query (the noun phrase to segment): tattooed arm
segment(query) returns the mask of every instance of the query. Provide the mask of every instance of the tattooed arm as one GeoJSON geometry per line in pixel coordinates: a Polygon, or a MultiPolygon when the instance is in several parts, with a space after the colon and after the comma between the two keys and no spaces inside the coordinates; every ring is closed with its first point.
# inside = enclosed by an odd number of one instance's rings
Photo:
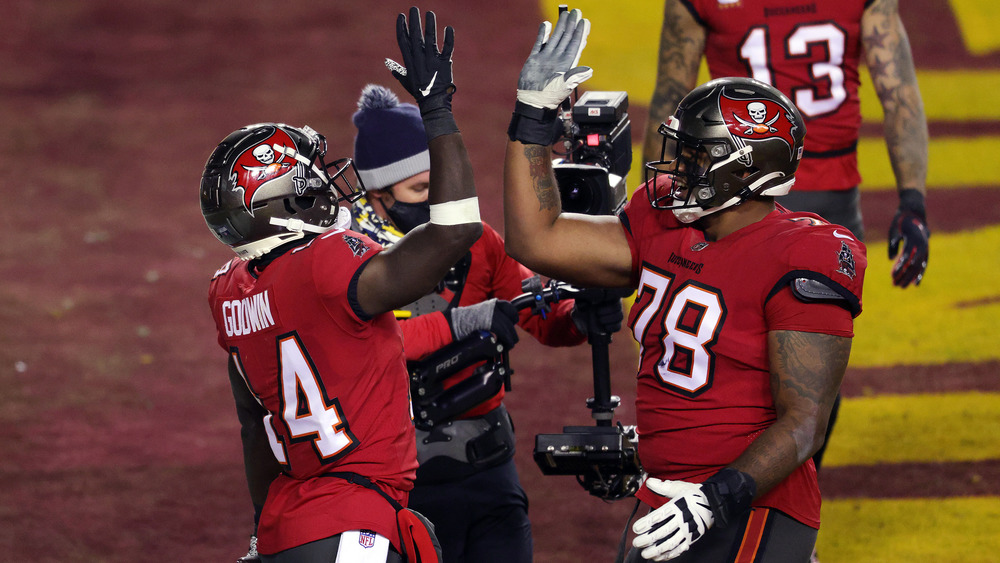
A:
{"type": "Polygon", "coordinates": [[[884,133],[891,163],[899,190],[910,188],[925,194],[928,154],[928,130],[921,96],[918,86],[908,37],[899,16],[897,0],[876,0],[865,11],[862,17],[862,40],[872,81],[884,111],[884,133]]]}
{"type": "Polygon", "coordinates": [[[784,479],[816,452],[823,443],[831,409],[847,366],[853,339],[824,334],[790,331],[773,331],[768,334],[768,343],[772,392],[777,412],[777,419],[773,425],[759,435],[743,454],[729,466],[751,475],[757,483],[757,497],[761,496],[784,479]]]}
{"type": "Polygon", "coordinates": [[[552,169],[552,155],[549,147],[512,141],[507,146],[504,174],[505,245],[508,254],[532,270],[562,281],[590,287],[629,287],[631,273],[631,252],[622,227],[617,217],[562,213],[560,197],[552,169]]]}
{"type": "Polygon", "coordinates": [[[642,154],[643,162],[660,160],[662,147],[662,137],[657,131],[660,124],[674,112],[679,101],[696,86],[700,62],[705,48],[706,31],[679,0],[666,0],[665,4],[655,87],[650,104],[642,154]]]}

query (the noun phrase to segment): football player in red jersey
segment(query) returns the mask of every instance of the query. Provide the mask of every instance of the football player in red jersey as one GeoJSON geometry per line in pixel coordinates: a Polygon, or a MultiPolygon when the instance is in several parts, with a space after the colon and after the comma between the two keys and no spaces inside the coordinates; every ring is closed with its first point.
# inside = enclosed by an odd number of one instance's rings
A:
{"type": "Polygon", "coordinates": [[[325,138],[310,128],[271,123],[254,124],[230,134],[208,158],[200,189],[202,212],[212,232],[239,255],[216,272],[210,286],[209,304],[218,329],[218,341],[229,357],[229,374],[241,424],[246,472],[252,501],[259,512],[256,548],[264,562],[403,562],[396,511],[407,502],[417,464],[407,375],[400,331],[391,311],[429,292],[482,233],[470,162],[451,110],[453,29],[446,28],[442,47],[438,48],[434,13],[428,12],[424,31],[417,8],[397,18],[397,37],[405,65],[394,64],[394,74],[419,105],[429,145],[429,221],[386,250],[363,234],[346,230],[351,214],[338,203],[354,200],[362,193],[350,158],[327,163],[325,138]]]}
{"type": "Polygon", "coordinates": [[[665,5],[656,82],[650,106],[643,155],[646,162],[659,156],[660,144],[657,126],[673,112],[680,99],[696,85],[701,57],[706,57],[711,77],[748,76],[775,86],[797,105],[809,129],[793,192],[777,200],[788,209],[815,212],[829,221],[849,228],[858,238],[864,240],[858,185],[861,181],[856,154],[860,126],[859,63],[863,55],[884,112],[884,134],[901,201],[889,229],[889,258],[897,258],[892,270],[893,283],[900,287],[919,285],[927,266],[929,233],[925,213],[928,136],[927,125],[908,38],[898,12],[898,0],[852,0],[845,2],[793,2],[786,0],[665,0],[665,5]]]}
{"type": "MultiPolygon", "coordinates": [[[[696,83],[701,59],[704,54],[712,77],[749,76],[773,85],[790,97],[802,113],[809,130],[794,189],[777,201],[788,209],[813,212],[836,224],[846,226],[860,240],[864,240],[856,149],[860,129],[859,62],[863,54],[884,113],[884,134],[896,179],[900,202],[889,231],[889,259],[897,258],[892,270],[892,283],[903,288],[921,283],[928,262],[930,232],[926,222],[925,203],[928,150],[927,125],[908,38],[898,12],[898,0],[852,0],[845,2],[791,2],[784,0],[665,0],[656,84],[650,106],[643,156],[647,161],[660,155],[659,124],[671,114],[679,101],[696,83]]],[[[839,395],[832,411],[828,432],[833,430],[840,403],[839,395]]],[[[819,469],[826,445],[813,458],[819,469]]]]}
{"type": "Polygon", "coordinates": [[[550,146],[558,132],[556,107],[593,71],[577,65],[590,26],[577,9],[561,15],[550,36],[544,24],[520,75],[505,164],[505,225],[508,252],[529,267],[550,276],[584,286],[637,288],[628,323],[641,347],[636,404],[639,456],[649,477],[636,495],[651,511],[635,522],[630,561],[727,562],[743,558],[772,563],[808,561],[819,528],[820,496],[811,456],[823,442],[830,410],[849,360],[854,317],[859,314],[866,261],[864,246],[846,228],[828,223],[816,214],[790,212],[773,201],[791,188],[802,153],[806,125],[793,103],[773,87],[749,78],[721,78],[691,90],[660,129],[661,154],[645,166],[647,179],[616,218],[563,213],[552,170],[550,146]]]}
{"type": "MultiPolygon", "coordinates": [[[[489,365],[479,356],[472,356],[474,363],[463,362],[436,375],[427,395],[411,388],[417,425],[417,451],[419,466],[409,505],[433,521],[446,562],[523,563],[532,561],[533,542],[528,514],[528,499],[520,483],[514,459],[515,439],[512,422],[504,404],[506,368],[489,365]]],[[[485,222],[482,235],[433,291],[397,311],[407,360],[417,363],[447,346],[453,355],[462,341],[478,347],[477,331],[490,331],[508,351],[518,340],[515,324],[547,346],[571,346],[584,342],[586,327],[575,326],[584,307],[577,307],[572,298],[553,302],[544,316],[525,309],[518,312],[510,301],[523,294],[522,282],[534,274],[506,254],[502,237],[485,222]]],[[[373,84],[365,87],[352,120],[357,129],[353,157],[367,194],[353,203],[355,229],[385,246],[393,245],[406,233],[427,221],[427,142],[417,106],[401,103],[391,90],[373,84]]],[[[607,334],[618,330],[624,317],[618,299],[593,304],[607,334]]]]}

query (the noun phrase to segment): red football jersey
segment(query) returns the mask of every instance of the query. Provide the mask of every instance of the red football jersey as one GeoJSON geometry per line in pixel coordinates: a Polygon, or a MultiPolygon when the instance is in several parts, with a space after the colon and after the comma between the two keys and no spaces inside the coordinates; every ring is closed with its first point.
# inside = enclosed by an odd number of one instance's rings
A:
{"type": "MultiPolygon", "coordinates": [[[[860,313],[862,284],[866,263],[865,247],[844,228],[827,223],[812,213],[792,213],[780,207],[763,219],[717,241],[707,242],[702,231],[678,222],[671,212],[652,209],[643,186],[625,207],[623,223],[632,252],[637,293],[628,321],[641,350],[636,405],[640,457],[644,468],[652,477],[701,482],[736,459],[758,435],[776,421],[767,351],[767,332],[774,330],[791,330],[853,336],[853,315],[860,313]],[[805,303],[792,296],[789,284],[798,277],[819,280],[843,293],[852,311],[830,303],[805,303]]],[[[813,527],[819,526],[820,496],[811,459],[753,504],[776,508],[813,527]]],[[[652,504],[659,498],[643,489],[638,497],[652,504]]]]}
{"type": "Polygon", "coordinates": [[[681,0],[707,31],[705,54],[711,77],[746,76],[771,84],[790,97],[802,113],[806,124],[805,152],[796,174],[795,190],[840,190],[852,188],[860,183],[856,151],[861,121],[859,94],[859,61],[862,51],[860,25],[863,11],[872,0],[847,0],[836,2],[796,2],[788,0],[681,0]]]}
{"type": "Polygon", "coordinates": [[[415,441],[401,333],[391,312],[370,319],[360,318],[350,302],[349,286],[356,283],[360,267],[382,249],[364,235],[340,229],[323,234],[275,259],[257,277],[248,271],[248,263],[235,258],[215,275],[210,287],[209,303],[217,325],[219,342],[232,356],[253,394],[269,412],[265,422],[271,449],[285,471],[270,487],[258,530],[260,552],[273,553],[348,530],[367,529],[382,534],[398,545],[394,509],[377,493],[322,474],[331,471],[351,471],[368,477],[404,505],[416,473],[415,441]]]}

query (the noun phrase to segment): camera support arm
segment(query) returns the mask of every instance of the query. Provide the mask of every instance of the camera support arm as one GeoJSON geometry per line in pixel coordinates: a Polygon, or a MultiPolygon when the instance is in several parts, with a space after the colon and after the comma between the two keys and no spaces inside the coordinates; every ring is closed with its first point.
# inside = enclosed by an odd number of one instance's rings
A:
{"type": "Polygon", "coordinates": [[[612,396],[610,390],[610,365],[609,346],[613,337],[599,317],[599,305],[615,302],[620,308],[620,300],[632,293],[630,289],[579,288],[553,280],[544,285],[538,275],[522,281],[522,288],[526,293],[510,301],[518,309],[532,308],[534,314],[546,315],[551,309],[550,304],[565,299],[573,298],[584,315],[585,322],[581,331],[585,332],[592,351],[593,377],[595,395],[586,402],[598,426],[611,426],[614,412],[621,400],[616,396],[612,396]]]}

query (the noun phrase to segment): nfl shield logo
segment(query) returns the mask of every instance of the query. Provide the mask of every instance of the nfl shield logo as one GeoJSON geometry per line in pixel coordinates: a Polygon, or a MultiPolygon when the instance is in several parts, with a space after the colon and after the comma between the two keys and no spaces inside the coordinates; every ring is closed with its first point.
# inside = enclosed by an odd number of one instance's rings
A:
{"type": "Polygon", "coordinates": [[[370,548],[374,546],[375,542],[375,533],[368,531],[360,531],[359,536],[359,543],[362,547],[366,548],[370,548]]]}

